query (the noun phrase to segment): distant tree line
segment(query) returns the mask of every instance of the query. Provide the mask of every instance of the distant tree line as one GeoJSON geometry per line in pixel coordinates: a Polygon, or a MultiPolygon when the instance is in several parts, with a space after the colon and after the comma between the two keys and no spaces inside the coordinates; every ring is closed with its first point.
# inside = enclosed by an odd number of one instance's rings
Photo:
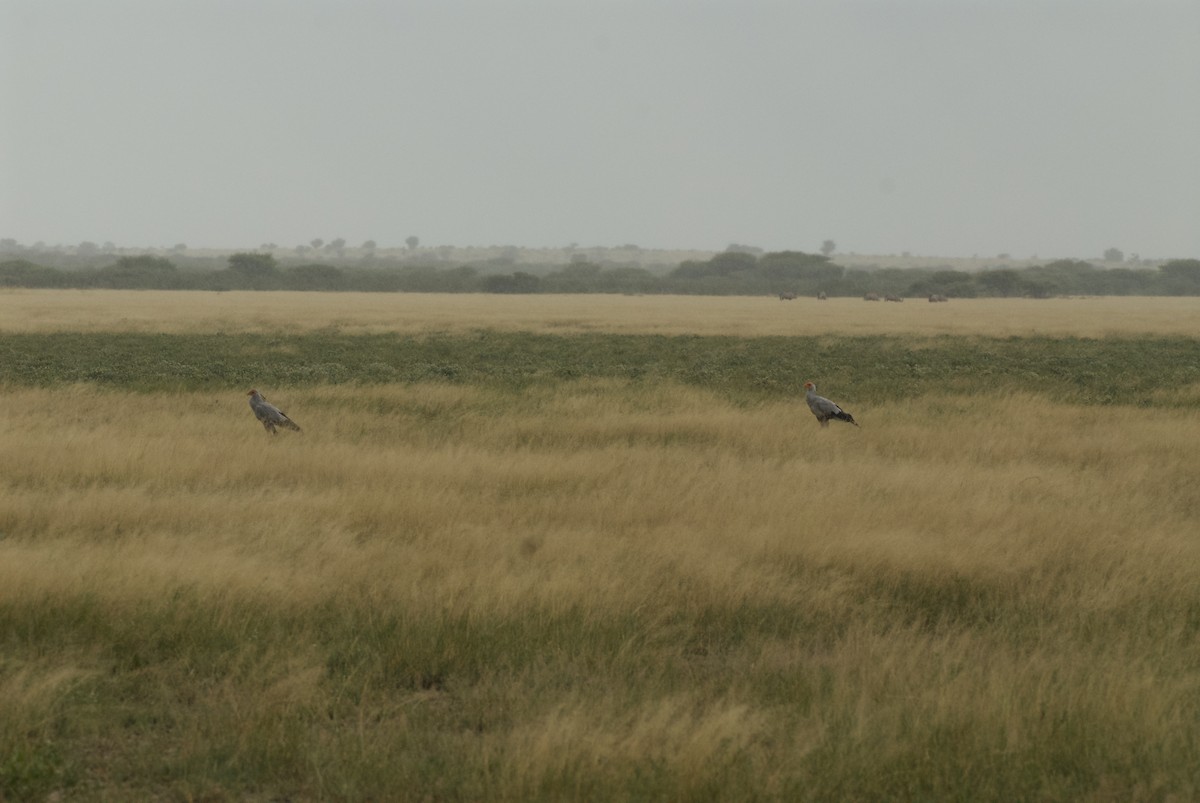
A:
{"type": "Polygon", "coordinates": [[[1026,268],[1000,268],[971,272],[945,268],[847,269],[831,261],[829,256],[795,251],[760,253],[731,249],[702,261],[684,261],[667,273],[655,273],[640,267],[601,265],[579,260],[548,270],[516,270],[517,265],[395,265],[384,267],[340,267],[321,263],[282,265],[270,253],[234,253],[222,269],[182,267],[165,256],[123,256],[103,266],[72,269],[40,265],[23,258],[0,262],[0,287],[228,290],[364,291],[526,293],[586,293],[746,295],[860,296],[871,293],[923,298],[933,294],[954,298],[983,297],[1049,297],[1059,295],[1200,295],[1200,259],[1171,260],[1154,269],[1099,268],[1083,260],[1060,260],[1026,268]]]}

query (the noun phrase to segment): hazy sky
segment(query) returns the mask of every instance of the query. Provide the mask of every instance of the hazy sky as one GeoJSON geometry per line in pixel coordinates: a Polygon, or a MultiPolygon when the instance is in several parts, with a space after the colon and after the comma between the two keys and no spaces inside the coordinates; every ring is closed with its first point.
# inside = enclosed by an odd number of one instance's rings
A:
{"type": "Polygon", "coordinates": [[[0,236],[50,244],[111,241],[124,246],[254,247],[267,241],[292,246],[318,237],[393,246],[416,234],[424,245],[616,246],[721,249],[732,243],[815,252],[828,237],[844,252],[1095,257],[1110,246],[1147,257],[1200,257],[1200,2],[1193,0],[581,0],[0,0],[0,236]]]}

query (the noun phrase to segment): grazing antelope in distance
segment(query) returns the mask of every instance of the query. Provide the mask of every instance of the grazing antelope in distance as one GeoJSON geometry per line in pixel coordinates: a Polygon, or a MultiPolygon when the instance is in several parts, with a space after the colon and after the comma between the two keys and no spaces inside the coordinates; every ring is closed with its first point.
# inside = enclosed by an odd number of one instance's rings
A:
{"type": "Polygon", "coordinates": [[[792,292],[783,292],[779,293],[779,300],[793,300],[796,298],[796,294],[792,292]]]}
{"type": "Polygon", "coordinates": [[[946,302],[949,300],[944,296],[936,294],[931,294],[928,299],[930,303],[946,302]]]}
{"type": "Polygon", "coordinates": [[[896,302],[898,303],[903,302],[903,298],[899,296],[892,294],[887,294],[884,299],[887,302],[896,302]]]}
{"type": "Polygon", "coordinates": [[[817,296],[817,299],[822,301],[827,300],[827,296],[825,292],[824,291],[820,291],[817,296]]]}
{"type": "Polygon", "coordinates": [[[877,293],[869,292],[864,295],[864,301],[880,301],[880,297],[877,293]]]}
{"type": "Polygon", "coordinates": [[[810,381],[805,383],[807,404],[823,428],[827,427],[829,419],[837,419],[858,426],[852,415],[841,409],[839,405],[828,399],[816,394],[816,385],[810,381]]]}

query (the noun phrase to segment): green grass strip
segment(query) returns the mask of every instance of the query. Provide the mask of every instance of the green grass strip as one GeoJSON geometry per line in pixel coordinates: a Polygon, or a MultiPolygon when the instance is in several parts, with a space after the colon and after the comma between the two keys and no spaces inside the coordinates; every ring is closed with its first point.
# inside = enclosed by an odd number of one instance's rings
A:
{"type": "Polygon", "coordinates": [[[81,382],[145,391],[294,386],[321,384],[446,382],[474,384],[518,390],[541,383],[590,378],[677,382],[707,387],[742,402],[796,395],[809,378],[840,398],[875,401],[935,393],[989,393],[1020,389],[1067,401],[1091,404],[1180,404],[1188,395],[1174,392],[1200,382],[1200,340],[1189,338],[913,338],[896,336],[751,338],[602,334],[554,335],[485,331],[462,335],[411,336],[314,333],[287,336],[96,333],[0,334],[0,383],[12,386],[43,386],[81,382]]]}

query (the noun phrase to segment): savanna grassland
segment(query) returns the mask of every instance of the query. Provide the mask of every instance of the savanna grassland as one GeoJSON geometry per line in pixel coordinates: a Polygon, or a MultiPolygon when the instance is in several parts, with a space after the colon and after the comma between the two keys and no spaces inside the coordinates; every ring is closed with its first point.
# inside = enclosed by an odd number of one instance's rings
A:
{"type": "Polygon", "coordinates": [[[1200,795],[1200,358],[1200,299],[979,300],[942,304],[728,298],[383,296],[36,291],[0,295],[0,800],[419,800],[1188,800],[1200,795]],[[801,399],[806,378],[853,413],[863,426],[819,428],[801,399]],[[305,428],[271,437],[254,421],[243,394],[255,386],[305,428]]]}

